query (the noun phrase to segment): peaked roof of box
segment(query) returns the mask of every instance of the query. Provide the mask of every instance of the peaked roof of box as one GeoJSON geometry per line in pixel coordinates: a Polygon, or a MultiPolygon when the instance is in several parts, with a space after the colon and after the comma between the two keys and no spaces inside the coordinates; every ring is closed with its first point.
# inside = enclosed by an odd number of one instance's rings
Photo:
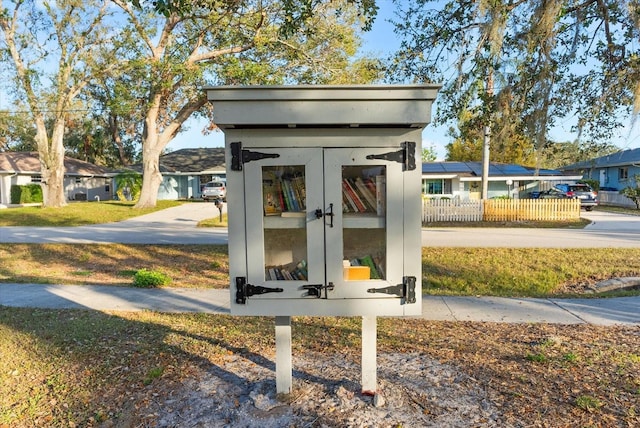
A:
{"type": "Polygon", "coordinates": [[[640,164],[640,148],[636,149],[632,149],[621,151],[608,155],[572,164],[561,168],[562,170],[567,171],[592,168],[601,168],[615,166],[619,166],[636,164],[640,164]]]}
{"type": "MultiPolygon", "coordinates": [[[[472,177],[477,176],[482,177],[482,162],[468,162],[447,161],[443,162],[423,162],[422,169],[423,174],[453,174],[472,177]]],[[[512,164],[489,163],[489,176],[493,177],[538,176],[559,176],[563,175],[562,171],[546,169],[541,169],[536,172],[535,168],[512,164]]]]}
{"type": "MultiPolygon", "coordinates": [[[[38,152],[2,152],[0,155],[0,173],[11,173],[32,174],[36,175],[41,173],[41,167],[38,152]]],[[[90,176],[109,176],[114,174],[114,171],[104,167],[80,160],[65,156],[64,161],[65,175],[90,176]]]]}

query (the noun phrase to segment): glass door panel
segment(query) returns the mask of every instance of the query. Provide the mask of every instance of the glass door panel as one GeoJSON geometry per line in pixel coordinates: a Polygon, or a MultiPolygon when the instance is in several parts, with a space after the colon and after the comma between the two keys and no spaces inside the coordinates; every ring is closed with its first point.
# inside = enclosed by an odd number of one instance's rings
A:
{"type": "Polygon", "coordinates": [[[396,285],[402,282],[402,240],[403,196],[402,165],[397,162],[375,159],[367,159],[367,155],[379,155],[389,152],[389,148],[360,148],[356,149],[325,149],[325,189],[340,189],[336,192],[327,191],[326,200],[343,209],[335,211],[334,226],[326,228],[327,244],[327,266],[340,266],[342,269],[327,269],[328,282],[334,283],[334,289],[329,294],[329,298],[381,298],[388,297],[381,294],[367,293],[369,289],[396,285]]]}
{"type": "Polygon", "coordinates": [[[245,194],[247,218],[259,218],[262,222],[261,227],[247,227],[247,262],[248,280],[250,284],[274,288],[283,288],[282,292],[265,294],[254,297],[265,298],[301,298],[307,291],[301,286],[310,282],[324,283],[324,253],[322,240],[308,238],[312,236],[323,236],[323,221],[315,216],[315,209],[322,207],[322,166],[320,149],[293,149],[285,151],[270,149],[258,149],[262,153],[277,153],[278,157],[257,160],[244,164],[245,181],[246,185],[245,194]],[[248,189],[259,189],[259,194],[246,193],[248,189]]]}
{"type": "Polygon", "coordinates": [[[262,192],[264,223],[264,230],[265,280],[273,281],[294,280],[306,281],[308,277],[307,231],[306,224],[306,197],[305,166],[301,165],[279,166],[262,166],[262,192]]]}

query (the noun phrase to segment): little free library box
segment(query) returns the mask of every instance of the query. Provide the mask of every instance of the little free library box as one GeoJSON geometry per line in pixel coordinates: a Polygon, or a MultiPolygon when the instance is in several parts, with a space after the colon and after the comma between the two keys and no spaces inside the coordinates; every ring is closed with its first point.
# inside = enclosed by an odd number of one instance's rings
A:
{"type": "Polygon", "coordinates": [[[290,392],[290,379],[284,375],[290,368],[285,357],[291,316],[363,316],[363,389],[375,390],[375,316],[416,316],[421,314],[421,144],[423,128],[430,122],[431,108],[440,85],[359,85],[354,86],[226,86],[205,88],[209,102],[213,103],[215,124],[225,133],[231,304],[231,314],[275,316],[277,348],[278,392],[290,392]],[[365,372],[366,336],[373,341],[373,373],[365,372]]]}

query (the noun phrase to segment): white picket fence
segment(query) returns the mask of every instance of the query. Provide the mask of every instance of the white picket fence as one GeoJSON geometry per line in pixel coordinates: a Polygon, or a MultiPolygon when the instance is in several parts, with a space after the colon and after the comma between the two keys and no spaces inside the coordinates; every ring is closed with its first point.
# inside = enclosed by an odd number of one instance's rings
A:
{"type": "Polygon", "coordinates": [[[576,220],[580,218],[580,202],[576,199],[508,199],[474,200],[424,199],[423,204],[423,223],[442,222],[509,221],[561,221],[576,220]]]}
{"type": "Polygon", "coordinates": [[[483,215],[483,205],[481,200],[460,200],[438,199],[423,199],[423,212],[422,219],[423,223],[438,222],[467,222],[482,221],[483,215]]]}

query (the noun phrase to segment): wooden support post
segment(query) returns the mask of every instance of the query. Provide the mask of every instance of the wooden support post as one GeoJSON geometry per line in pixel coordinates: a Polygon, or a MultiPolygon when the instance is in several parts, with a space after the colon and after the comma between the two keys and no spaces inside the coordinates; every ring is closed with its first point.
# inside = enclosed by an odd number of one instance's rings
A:
{"type": "Polygon", "coordinates": [[[292,391],[292,347],[291,320],[291,316],[275,316],[276,360],[276,393],[290,394],[292,391]]]}
{"type": "Polygon", "coordinates": [[[376,316],[362,316],[362,323],[362,393],[369,395],[375,395],[377,390],[377,320],[376,316]]]}

